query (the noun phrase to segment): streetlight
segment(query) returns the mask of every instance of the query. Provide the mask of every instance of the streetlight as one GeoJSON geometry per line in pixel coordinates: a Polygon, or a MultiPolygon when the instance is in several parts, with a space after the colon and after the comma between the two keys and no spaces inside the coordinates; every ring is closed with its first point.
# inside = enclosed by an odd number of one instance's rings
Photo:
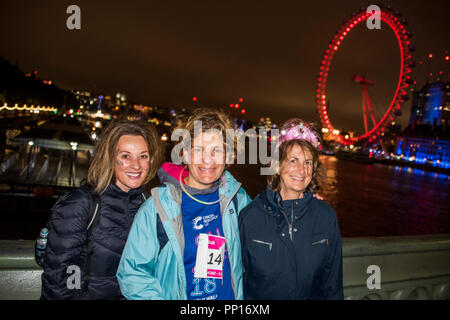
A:
{"type": "Polygon", "coordinates": [[[78,143],[76,142],[70,142],[70,143],[72,150],[77,150],[78,143]]]}

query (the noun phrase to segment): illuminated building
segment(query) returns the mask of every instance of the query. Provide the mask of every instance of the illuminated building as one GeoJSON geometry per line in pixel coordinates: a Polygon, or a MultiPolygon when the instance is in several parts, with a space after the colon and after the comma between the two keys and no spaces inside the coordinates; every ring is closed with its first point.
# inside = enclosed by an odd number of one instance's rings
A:
{"type": "Polygon", "coordinates": [[[438,167],[445,168],[450,168],[450,141],[446,139],[435,140],[427,138],[413,137],[403,137],[399,139],[397,146],[396,154],[404,160],[423,164],[427,164],[438,167]]]}
{"type": "Polygon", "coordinates": [[[410,125],[405,130],[398,138],[396,150],[396,155],[404,160],[422,164],[426,164],[442,168],[450,168],[450,131],[448,126],[448,122],[450,107],[450,83],[440,82],[427,83],[420,91],[415,91],[411,111],[410,125]]]}
{"type": "Polygon", "coordinates": [[[416,124],[428,124],[438,126],[443,125],[447,126],[450,112],[450,83],[440,82],[433,82],[425,85],[421,90],[415,91],[412,105],[410,121],[410,125],[414,126],[416,124]]]}
{"type": "Polygon", "coordinates": [[[126,106],[127,104],[127,98],[125,94],[120,93],[116,93],[115,98],[116,107],[117,106],[126,106]]]}
{"type": "Polygon", "coordinates": [[[70,91],[75,95],[76,99],[79,101],[80,105],[86,106],[90,104],[91,98],[91,94],[89,91],[75,90],[70,91]]]}
{"type": "Polygon", "coordinates": [[[272,127],[272,122],[270,118],[271,117],[265,117],[267,118],[261,117],[258,122],[258,127],[261,128],[265,128],[270,130],[272,127]]]}

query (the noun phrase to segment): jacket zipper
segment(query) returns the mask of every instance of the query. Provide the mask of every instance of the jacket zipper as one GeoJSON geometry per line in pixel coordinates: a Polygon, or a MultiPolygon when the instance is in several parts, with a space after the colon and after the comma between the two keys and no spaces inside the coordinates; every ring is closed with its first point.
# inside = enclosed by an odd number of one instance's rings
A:
{"type": "MultiPolygon", "coordinates": [[[[222,217],[224,216],[226,209],[229,205],[231,202],[233,198],[237,193],[239,190],[241,186],[241,183],[238,183],[238,186],[236,190],[232,195],[227,202],[224,207],[224,211],[222,212],[221,213],[222,217]]],[[[237,208],[235,208],[236,210],[237,212],[237,208]]],[[[238,212],[235,213],[238,214],[238,212]]]]}
{"type": "Polygon", "coordinates": [[[292,232],[293,228],[294,214],[293,205],[293,201],[291,204],[291,225],[290,223],[289,228],[290,240],[293,241],[293,236],[292,232]]]}
{"type": "Polygon", "coordinates": [[[98,210],[99,206],[99,203],[96,203],[96,205],[93,216],[87,227],[87,230],[89,230],[91,226],[97,215],[98,210]]]}
{"type": "MultiPolygon", "coordinates": [[[[289,233],[291,241],[292,242],[293,241],[293,237],[292,235],[294,218],[293,211],[293,204],[292,202],[291,209],[291,223],[289,223],[288,217],[286,213],[279,207],[279,209],[283,214],[289,227],[289,233]]],[[[294,261],[294,265],[295,271],[294,270],[296,287],[298,287],[298,270],[299,266],[297,265],[296,252],[295,250],[288,250],[292,253],[294,261]]]]}
{"type": "Polygon", "coordinates": [[[289,222],[287,215],[280,207],[280,210],[283,214],[285,218],[289,228],[289,232],[290,240],[293,241],[293,233],[292,235],[293,227],[293,216],[294,218],[293,211],[293,203],[291,206],[291,222],[289,222]]]}
{"type": "Polygon", "coordinates": [[[131,223],[133,223],[129,220],[131,220],[130,217],[129,207],[129,203],[131,200],[129,195],[127,195],[126,204],[125,208],[126,212],[125,211],[126,215],[127,221],[129,228],[131,228],[131,223]]]}
{"type": "MultiPolygon", "coordinates": [[[[230,247],[231,246],[227,245],[228,252],[228,256],[230,267],[230,276],[232,287],[235,297],[236,298],[238,294],[235,281],[232,264],[231,262],[232,256],[231,252],[230,247]]],[[[222,226],[224,234],[224,238],[225,237],[224,216],[227,208],[231,202],[233,198],[238,192],[241,186],[241,183],[238,183],[238,185],[235,191],[227,202],[224,208],[223,212],[221,212],[222,220],[222,226]]],[[[238,211],[237,213],[236,211],[236,216],[238,216],[238,211]]],[[[236,210],[237,211],[237,208],[235,208],[236,210]]]]}

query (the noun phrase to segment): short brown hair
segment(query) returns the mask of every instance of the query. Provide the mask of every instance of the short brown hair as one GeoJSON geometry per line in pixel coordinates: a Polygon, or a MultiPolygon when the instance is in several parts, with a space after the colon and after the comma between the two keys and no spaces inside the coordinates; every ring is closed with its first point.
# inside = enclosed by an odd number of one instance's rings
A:
{"type": "MultiPolygon", "coordinates": [[[[233,149],[236,153],[236,143],[237,139],[233,138],[233,146],[227,145],[226,136],[226,130],[234,130],[234,123],[230,116],[220,109],[210,108],[198,108],[194,109],[189,117],[175,129],[183,129],[187,131],[192,139],[196,138],[194,135],[195,121],[201,121],[202,127],[202,132],[205,132],[209,130],[217,130],[222,134],[223,142],[226,147],[227,151],[233,149]]],[[[183,136],[183,144],[186,143],[186,139],[183,136]]]]}
{"type": "Polygon", "coordinates": [[[118,142],[121,136],[128,135],[142,136],[147,144],[150,156],[150,165],[148,175],[142,184],[147,184],[155,175],[163,159],[163,148],[158,133],[152,124],[142,121],[118,120],[110,123],[104,130],[96,146],[92,161],[88,171],[87,181],[96,193],[100,194],[104,192],[113,179],[114,173],[115,154],[118,142]]]}

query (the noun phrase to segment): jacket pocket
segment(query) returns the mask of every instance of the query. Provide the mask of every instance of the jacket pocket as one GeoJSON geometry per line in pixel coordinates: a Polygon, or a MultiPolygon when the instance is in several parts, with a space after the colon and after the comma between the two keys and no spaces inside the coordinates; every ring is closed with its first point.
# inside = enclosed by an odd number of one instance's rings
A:
{"type": "Polygon", "coordinates": [[[326,239],[322,239],[317,241],[312,242],[313,247],[314,245],[327,244],[325,245],[329,246],[329,240],[325,238],[326,239]]]}
{"type": "Polygon", "coordinates": [[[259,240],[255,239],[252,239],[253,242],[268,246],[270,252],[272,249],[272,243],[259,240]]]}

